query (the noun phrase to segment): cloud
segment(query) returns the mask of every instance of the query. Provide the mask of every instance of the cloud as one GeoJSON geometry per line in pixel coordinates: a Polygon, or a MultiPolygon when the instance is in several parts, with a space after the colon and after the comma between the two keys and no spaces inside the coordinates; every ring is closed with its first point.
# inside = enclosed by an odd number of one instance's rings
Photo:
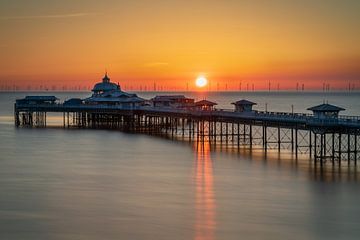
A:
{"type": "Polygon", "coordinates": [[[62,14],[44,15],[39,15],[21,16],[16,16],[0,17],[1,20],[18,20],[37,19],[58,19],[71,18],[86,17],[84,16],[97,15],[94,13],[71,13],[67,14],[62,14]]]}
{"type": "Polygon", "coordinates": [[[150,63],[145,63],[145,67],[160,67],[167,66],[170,64],[166,62],[148,62],[150,63]]]}

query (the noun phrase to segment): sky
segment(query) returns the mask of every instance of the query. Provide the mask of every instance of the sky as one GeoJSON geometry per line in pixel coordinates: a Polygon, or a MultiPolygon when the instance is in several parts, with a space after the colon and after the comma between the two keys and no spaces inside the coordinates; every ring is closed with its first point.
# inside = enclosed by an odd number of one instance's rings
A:
{"type": "Polygon", "coordinates": [[[270,82],[271,88],[292,89],[297,85],[304,85],[306,89],[322,89],[325,83],[332,89],[346,88],[350,85],[360,89],[360,0],[304,0],[300,1],[282,0],[251,0],[193,1],[169,0],[164,1],[148,0],[130,1],[108,0],[0,0],[0,86],[10,85],[29,88],[41,85],[50,87],[79,86],[91,86],[100,80],[107,69],[112,81],[118,82],[123,86],[136,88],[156,85],[171,89],[193,88],[195,79],[200,75],[206,76],[210,83],[210,88],[237,90],[241,82],[243,90],[247,84],[258,90],[268,88],[270,82]]]}

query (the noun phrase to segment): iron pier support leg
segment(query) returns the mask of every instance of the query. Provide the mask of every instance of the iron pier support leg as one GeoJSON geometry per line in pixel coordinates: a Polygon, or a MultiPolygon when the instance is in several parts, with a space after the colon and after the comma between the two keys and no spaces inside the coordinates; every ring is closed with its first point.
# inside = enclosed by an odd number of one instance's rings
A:
{"type": "Polygon", "coordinates": [[[317,158],[317,135],[318,134],[314,133],[314,160],[316,164],[317,158]]]}
{"type": "Polygon", "coordinates": [[[278,152],[280,152],[281,146],[281,139],[280,126],[278,126],[278,136],[277,134],[278,140],[278,152]]]}
{"type": "Polygon", "coordinates": [[[252,149],[253,140],[252,135],[252,123],[250,123],[249,126],[249,139],[250,149],[252,149]]]}
{"type": "Polygon", "coordinates": [[[335,134],[333,131],[332,136],[332,157],[331,155],[332,161],[332,165],[334,165],[335,161],[335,134]]]}
{"type": "Polygon", "coordinates": [[[295,129],[291,128],[291,151],[294,152],[294,130],[295,129]]]}
{"type": "Polygon", "coordinates": [[[32,127],[34,123],[33,116],[33,112],[29,112],[29,122],[31,127],[32,127]]]}
{"type": "Polygon", "coordinates": [[[229,138],[228,140],[229,137],[228,134],[229,136],[228,123],[227,121],[226,123],[226,127],[225,131],[226,139],[226,146],[228,143],[229,138]]]}
{"type": "Polygon", "coordinates": [[[174,126],[175,124],[174,123],[175,119],[174,118],[170,118],[170,122],[171,132],[172,139],[174,136],[174,126]]]}
{"type": "Polygon", "coordinates": [[[201,121],[202,120],[198,119],[196,121],[196,126],[197,130],[195,131],[197,131],[196,136],[197,134],[197,143],[201,142],[201,137],[200,139],[201,135],[201,121]]]}
{"type": "Polygon", "coordinates": [[[222,145],[223,137],[223,123],[221,120],[220,125],[220,142],[222,145]]]}
{"type": "Polygon", "coordinates": [[[267,150],[267,129],[266,122],[263,126],[263,146],[265,150],[266,152],[267,150]]]}
{"type": "Polygon", "coordinates": [[[323,157],[326,162],[327,154],[326,139],[326,133],[322,134],[324,135],[323,140],[323,146],[324,152],[323,157]]]}
{"type": "Polygon", "coordinates": [[[216,144],[217,138],[217,124],[216,120],[214,120],[213,125],[213,138],[214,144],[216,144]]]}
{"type": "Polygon", "coordinates": [[[18,127],[20,126],[20,122],[19,113],[16,109],[14,113],[15,119],[15,126],[18,127]]]}
{"type": "Polygon", "coordinates": [[[309,153],[311,159],[312,156],[312,132],[310,129],[309,134],[309,153]]]}
{"type": "Polygon", "coordinates": [[[295,155],[297,159],[298,156],[298,129],[296,125],[295,132],[295,155]]]}
{"type": "Polygon", "coordinates": [[[63,112],[63,126],[65,129],[65,123],[66,125],[65,120],[65,112],[63,112]]]}
{"type": "Polygon", "coordinates": [[[239,151],[240,145],[240,123],[238,123],[237,126],[237,145],[239,151]]]}
{"type": "Polygon", "coordinates": [[[246,142],[246,124],[243,124],[243,143],[245,146],[246,142]]]}
{"type": "Polygon", "coordinates": [[[347,147],[348,161],[348,165],[350,165],[351,153],[351,147],[350,143],[351,137],[349,133],[348,134],[347,138],[348,140],[347,141],[348,145],[347,143],[348,146],[347,147]]]}
{"type": "Polygon", "coordinates": [[[182,126],[182,135],[184,138],[185,132],[185,119],[183,118],[181,118],[182,126]]]}
{"type": "Polygon", "coordinates": [[[323,134],[324,133],[320,134],[320,138],[321,136],[320,141],[320,163],[322,166],[323,162],[323,142],[324,136],[323,138],[323,134]]]}
{"type": "Polygon", "coordinates": [[[234,123],[231,123],[231,126],[232,130],[231,134],[232,144],[234,141],[234,123]]]}
{"type": "Polygon", "coordinates": [[[339,140],[338,144],[339,144],[338,148],[338,152],[339,158],[338,157],[339,162],[339,166],[341,165],[342,151],[342,135],[343,134],[339,133],[339,140]]]}
{"type": "Polygon", "coordinates": [[[355,145],[354,154],[354,164],[357,165],[357,138],[358,136],[355,132],[354,139],[355,137],[354,142],[354,147],[355,145]]]}

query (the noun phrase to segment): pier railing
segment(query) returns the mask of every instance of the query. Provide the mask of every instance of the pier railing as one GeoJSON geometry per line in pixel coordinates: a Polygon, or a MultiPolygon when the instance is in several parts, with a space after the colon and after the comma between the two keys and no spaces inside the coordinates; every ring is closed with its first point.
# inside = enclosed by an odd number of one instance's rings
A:
{"type": "Polygon", "coordinates": [[[151,134],[168,134],[172,137],[177,135],[191,140],[202,138],[212,141],[246,147],[260,146],[264,149],[289,149],[296,154],[301,153],[307,153],[315,159],[331,159],[333,164],[336,159],[339,163],[344,159],[356,161],[360,159],[358,152],[360,148],[360,116],[346,116],[342,115],[336,118],[320,118],[312,114],[302,113],[259,111],[238,112],[231,109],[212,109],[206,110],[190,108],[157,107],[149,106],[125,106],[91,105],[82,104],[76,105],[56,103],[50,104],[23,104],[17,103],[15,107],[15,126],[46,126],[46,113],[51,112],[62,113],[64,127],[117,128],[135,132],[147,132],[151,134]]]}
{"type": "Polygon", "coordinates": [[[18,104],[14,106],[18,109],[27,109],[51,111],[62,111],[85,110],[110,110],[114,111],[118,110],[125,111],[136,111],[134,110],[148,111],[162,113],[173,113],[197,116],[206,116],[227,117],[249,119],[275,121],[282,121],[295,122],[309,124],[320,124],[327,125],[331,124],[344,125],[348,125],[354,127],[360,127],[360,116],[351,116],[341,115],[336,118],[316,118],[313,114],[303,113],[278,112],[268,111],[237,112],[232,109],[218,109],[218,108],[210,110],[191,109],[181,108],[162,107],[144,106],[132,107],[101,105],[87,105],[83,104],[79,105],[67,105],[59,103],[54,104],[18,104]]]}

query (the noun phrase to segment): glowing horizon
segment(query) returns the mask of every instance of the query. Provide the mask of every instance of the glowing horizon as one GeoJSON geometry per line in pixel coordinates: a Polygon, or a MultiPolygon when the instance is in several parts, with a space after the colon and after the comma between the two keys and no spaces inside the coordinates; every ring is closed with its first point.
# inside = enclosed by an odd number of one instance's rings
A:
{"type": "Polygon", "coordinates": [[[77,87],[90,88],[101,79],[104,70],[108,69],[112,81],[118,82],[126,89],[153,89],[154,84],[168,90],[196,90],[194,80],[204,72],[209,82],[209,90],[267,90],[269,85],[272,90],[294,90],[304,85],[305,90],[320,90],[328,86],[332,89],[360,88],[360,23],[358,15],[360,11],[360,2],[353,0],[339,2],[330,0],[326,4],[309,0],[299,3],[279,0],[273,1],[209,1],[205,2],[161,1],[152,2],[144,1],[131,2],[110,0],[102,1],[84,1],[55,0],[47,3],[37,1],[33,2],[17,0],[0,3],[0,26],[3,33],[0,42],[0,88],[39,89],[60,89],[77,87]]]}

